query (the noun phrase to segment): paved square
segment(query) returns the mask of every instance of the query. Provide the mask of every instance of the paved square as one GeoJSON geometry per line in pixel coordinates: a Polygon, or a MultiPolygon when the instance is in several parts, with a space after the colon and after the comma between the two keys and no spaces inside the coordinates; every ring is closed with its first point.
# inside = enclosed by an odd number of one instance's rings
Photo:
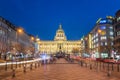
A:
{"type": "Polygon", "coordinates": [[[16,77],[14,78],[13,78],[10,76],[4,79],[5,80],[120,80],[114,77],[107,77],[107,74],[102,72],[98,72],[93,70],[87,69],[89,68],[81,67],[80,65],[76,64],[67,64],[67,63],[64,59],[60,59],[55,62],[59,64],[53,64],[43,65],[40,67],[31,71],[29,70],[24,74],[25,73],[21,72],[16,73],[16,77]],[[63,62],[65,64],[60,64],[63,62]]]}

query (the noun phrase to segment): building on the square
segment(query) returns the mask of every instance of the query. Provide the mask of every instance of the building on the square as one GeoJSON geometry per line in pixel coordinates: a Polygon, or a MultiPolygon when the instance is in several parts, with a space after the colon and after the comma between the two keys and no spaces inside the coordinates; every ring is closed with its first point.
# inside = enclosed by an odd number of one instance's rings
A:
{"type": "Polygon", "coordinates": [[[114,45],[115,51],[118,51],[116,52],[120,54],[120,10],[118,10],[115,15],[114,28],[114,45]]]}
{"type": "Polygon", "coordinates": [[[92,30],[91,32],[92,36],[92,50],[94,54],[95,52],[96,56],[97,57],[110,57],[111,53],[110,55],[112,48],[113,50],[113,41],[114,37],[113,39],[114,34],[113,29],[113,17],[109,16],[108,15],[105,19],[101,18],[97,21],[95,26],[92,30]]]}
{"type": "Polygon", "coordinates": [[[88,33],[88,35],[82,37],[81,40],[81,50],[80,48],[81,52],[79,52],[83,54],[81,55],[84,57],[89,57],[91,55],[92,51],[92,34],[90,33],[88,33]]]}
{"type": "Polygon", "coordinates": [[[59,28],[56,32],[56,34],[53,41],[49,41],[48,39],[48,41],[42,40],[40,40],[39,45],[39,50],[41,53],[54,54],[58,52],[62,52],[70,54],[70,52],[71,54],[74,49],[78,49],[80,52],[80,47],[81,41],[79,40],[67,40],[67,38],[63,29],[62,30],[62,25],[59,25],[59,28]]]}
{"type": "Polygon", "coordinates": [[[16,34],[15,26],[12,24],[7,20],[2,17],[0,17],[0,52],[3,53],[4,53],[10,50],[12,45],[16,42],[16,36],[15,38],[16,34]]]}
{"type": "Polygon", "coordinates": [[[25,53],[26,53],[26,54],[31,51],[34,52],[34,41],[32,40],[31,39],[32,36],[27,33],[22,29],[24,28],[18,27],[17,27],[7,20],[2,17],[0,17],[0,57],[3,56],[4,56],[4,57],[8,55],[8,52],[14,55],[16,55],[16,53],[22,53],[20,52],[25,53]]]}

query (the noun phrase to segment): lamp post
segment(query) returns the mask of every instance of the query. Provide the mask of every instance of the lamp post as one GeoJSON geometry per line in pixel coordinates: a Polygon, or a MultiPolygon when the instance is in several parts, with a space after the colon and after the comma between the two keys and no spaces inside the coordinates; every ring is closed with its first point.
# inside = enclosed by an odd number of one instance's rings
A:
{"type": "Polygon", "coordinates": [[[40,40],[37,36],[35,39],[35,55],[36,55],[39,49],[39,46],[40,40]]]}
{"type": "Polygon", "coordinates": [[[33,36],[30,36],[30,44],[31,48],[30,48],[32,52],[31,56],[32,55],[31,57],[33,58],[33,53],[35,52],[34,48],[35,49],[34,45],[35,39],[33,36]]]}
{"type": "MultiPolygon", "coordinates": [[[[19,34],[22,34],[23,32],[23,28],[19,27],[20,28],[16,28],[16,50],[18,50],[19,49],[19,45],[17,44],[19,44],[18,40],[19,38],[19,34]]],[[[17,60],[16,55],[18,54],[15,53],[16,66],[17,69],[17,60]]],[[[16,52],[17,52],[18,51],[16,51],[16,52]]]]}
{"type": "MultiPolygon", "coordinates": [[[[19,27],[20,28],[16,28],[16,42],[18,45],[19,42],[18,41],[19,37],[20,36],[18,35],[23,33],[23,28],[19,27]]],[[[18,47],[17,45],[16,48],[18,47]]]]}

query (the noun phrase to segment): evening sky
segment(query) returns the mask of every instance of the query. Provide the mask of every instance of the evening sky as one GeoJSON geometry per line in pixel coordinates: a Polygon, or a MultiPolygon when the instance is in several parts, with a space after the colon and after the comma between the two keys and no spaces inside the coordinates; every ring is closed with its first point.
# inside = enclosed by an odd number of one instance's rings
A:
{"type": "Polygon", "coordinates": [[[1,16],[8,20],[17,26],[19,26],[23,27],[26,32],[34,35],[34,36],[38,35],[41,40],[53,40],[57,29],[58,29],[59,24],[62,24],[62,26],[64,30],[68,40],[78,40],[84,35],[88,34],[94,26],[96,22],[99,18],[104,18],[107,16],[114,16],[116,11],[120,9],[120,0],[0,0],[0,16],[1,16]]]}

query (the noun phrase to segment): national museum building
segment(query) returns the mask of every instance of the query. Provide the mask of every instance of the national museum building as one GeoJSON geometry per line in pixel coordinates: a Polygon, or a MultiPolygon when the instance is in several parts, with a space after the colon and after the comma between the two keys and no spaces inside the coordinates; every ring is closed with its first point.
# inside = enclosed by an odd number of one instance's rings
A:
{"type": "Polygon", "coordinates": [[[74,49],[76,49],[80,51],[81,48],[80,47],[81,41],[79,40],[67,40],[67,38],[63,29],[62,30],[62,25],[59,25],[59,27],[57,31],[56,30],[56,34],[53,41],[48,41],[50,40],[46,41],[40,40],[39,45],[39,49],[40,53],[54,54],[58,52],[62,52],[66,53],[71,54],[74,49]]]}

